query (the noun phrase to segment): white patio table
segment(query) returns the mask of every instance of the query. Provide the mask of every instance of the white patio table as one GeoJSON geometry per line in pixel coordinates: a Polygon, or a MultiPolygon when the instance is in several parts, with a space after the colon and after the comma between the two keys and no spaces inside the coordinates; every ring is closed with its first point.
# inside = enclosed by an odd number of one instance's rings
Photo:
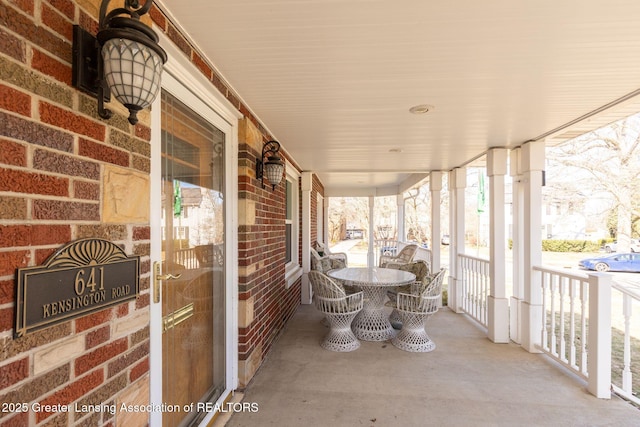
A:
{"type": "Polygon", "coordinates": [[[352,328],[358,338],[367,341],[384,341],[395,337],[395,332],[384,310],[384,302],[386,294],[386,288],[404,285],[415,281],[415,275],[409,272],[400,270],[376,267],[369,268],[365,267],[330,270],[327,274],[331,277],[344,282],[349,285],[360,287],[363,291],[364,303],[363,308],[353,321],[352,328]]]}

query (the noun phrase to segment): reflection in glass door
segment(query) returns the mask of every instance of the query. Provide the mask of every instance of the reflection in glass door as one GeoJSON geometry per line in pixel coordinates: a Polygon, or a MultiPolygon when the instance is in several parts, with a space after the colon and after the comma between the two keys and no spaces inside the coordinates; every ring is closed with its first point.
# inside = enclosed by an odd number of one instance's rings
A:
{"type": "MultiPolygon", "coordinates": [[[[226,355],[225,342],[225,233],[224,154],[225,134],[171,95],[162,91],[162,116],[162,261],[161,266],[162,284],[163,360],[163,403],[180,406],[198,402],[215,402],[225,390],[226,355]]],[[[194,425],[206,414],[181,412],[163,414],[163,426],[168,427],[194,425]]]]}

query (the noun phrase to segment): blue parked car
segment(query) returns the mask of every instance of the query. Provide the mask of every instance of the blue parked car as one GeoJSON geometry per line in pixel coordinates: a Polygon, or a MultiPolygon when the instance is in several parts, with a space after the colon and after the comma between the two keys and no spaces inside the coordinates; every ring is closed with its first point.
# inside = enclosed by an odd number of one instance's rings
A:
{"type": "Polygon", "coordinates": [[[640,253],[621,253],[619,254],[613,254],[599,257],[584,259],[579,262],[579,267],[584,269],[600,271],[601,272],[611,271],[628,272],[640,272],[640,253]]]}

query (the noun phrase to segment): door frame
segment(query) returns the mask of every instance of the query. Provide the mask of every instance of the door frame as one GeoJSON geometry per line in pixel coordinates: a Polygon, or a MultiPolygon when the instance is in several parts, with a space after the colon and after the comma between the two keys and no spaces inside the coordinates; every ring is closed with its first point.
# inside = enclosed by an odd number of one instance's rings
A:
{"type": "MultiPolygon", "coordinates": [[[[160,43],[170,57],[164,68],[162,87],[225,133],[225,262],[226,328],[225,332],[226,358],[226,389],[216,403],[222,404],[238,386],[238,265],[237,261],[238,245],[238,120],[244,116],[214,87],[179,49],[163,33],[159,32],[160,43]]],[[[157,96],[152,106],[151,115],[150,218],[151,241],[150,246],[150,265],[161,259],[161,96],[157,96]]],[[[150,277],[150,401],[151,405],[162,405],[162,304],[154,302],[153,277],[150,277]]],[[[162,412],[150,412],[149,417],[150,425],[162,425],[162,412]]],[[[210,412],[199,425],[207,425],[216,414],[210,412]]]]}

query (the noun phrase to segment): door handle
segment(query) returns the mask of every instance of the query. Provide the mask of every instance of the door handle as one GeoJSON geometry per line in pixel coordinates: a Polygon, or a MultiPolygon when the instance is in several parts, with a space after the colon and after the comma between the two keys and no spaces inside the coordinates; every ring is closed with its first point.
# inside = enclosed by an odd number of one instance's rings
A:
{"type": "Polygon", "coordinates": [[[194,315],[194,302],[187,305],[164,317],[163,320],[163,333],[185,321],[194,315]]]}
{"type": "Polygon", "coordinates": [[[183,275],[181,274],[174,275],[169,273],[164,275],[161,274],[161,263],[156,261],[154,264],[153,271],[154,293],[154,303],[160,303],[160,282],[164,280],[171,280],[180,278],[183,275]]]}
{"type": "Polygon", "coordinates": [[[165,275],[156,275],[156,281],[169,280],[181,278],[182,274],[175,275],[171,274],[167,274],[165,275]]]}

